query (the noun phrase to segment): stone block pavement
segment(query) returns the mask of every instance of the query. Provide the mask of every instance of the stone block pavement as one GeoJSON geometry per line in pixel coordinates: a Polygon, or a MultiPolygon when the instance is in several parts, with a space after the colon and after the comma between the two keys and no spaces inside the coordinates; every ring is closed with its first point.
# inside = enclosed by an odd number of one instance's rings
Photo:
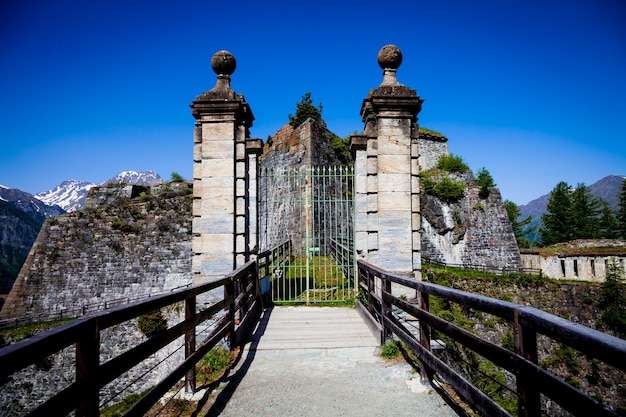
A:
{"type": "Polygon", "coordinates": [[[379,355],[380,349],[374,337],[355,309],[336,307],[281,307],[267,308],[250,340],[241,351],[236,366],[226,375],[223,383],[210,393],[205,393],[207,416],[300,416],[379,416],[444,417],[457,415],[431,387],[420,382],[419,373],[403,361],[382,359],[379,355]]]}

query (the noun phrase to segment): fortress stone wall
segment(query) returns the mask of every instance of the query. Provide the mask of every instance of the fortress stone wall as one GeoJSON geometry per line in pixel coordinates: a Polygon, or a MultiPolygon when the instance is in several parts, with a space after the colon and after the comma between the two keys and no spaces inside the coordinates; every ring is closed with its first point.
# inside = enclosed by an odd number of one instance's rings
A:
{"type": "Polygon", "coordinates": [[[45,222],[35,243],[0,313],[2,319],[32,314],[37,315],[55,314],[62,311],[73,312],[83,309],[87,312],[95,305],[117,300],[134,299],[191,284],[191,209],[192,197],[188,190],[161,195],[131,198],[119,198],[104,206],[95,206],[49,219],[45,222]]]}

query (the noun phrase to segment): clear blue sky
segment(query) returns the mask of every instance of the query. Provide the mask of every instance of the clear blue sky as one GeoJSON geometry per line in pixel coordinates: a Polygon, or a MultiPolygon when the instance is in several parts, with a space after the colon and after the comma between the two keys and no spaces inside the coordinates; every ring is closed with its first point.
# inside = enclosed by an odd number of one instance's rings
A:
{"type": "Polygon", "coordinates": [[[398,71],[398,81],[416,90],[425,101],[419,117],[420,125],[444,133],[449,139],[450,152],[462,156],[475,172],[483,166],[491,172],[504,197],[521,205],[549,191],[560,181],[590,184],[609,174],[626,174],[626,1],[618,0],[446,1],[442,0],[297,2],[263,1],[2,0],[0,6],[0,184],[34,193],[51,189],[67,178],[101,182],[123,170],[154,170],[167,179],[173,171],[191,178],[194,121],[188,105],[216,82],[209,62],[216,50],[229,49],[237,58],[237,69],[232,78],[232,87],[246,98],[256,118],[250,135],[264,139],[285,124],[303,94],[310,91],[315,102],[323,104],[323,116],[331,130],[342,137],[363,128],[359,113],[362,100],[383,78],[375,57],[382,46],[393,42],[402,49],[404,60],[398,71]]]}

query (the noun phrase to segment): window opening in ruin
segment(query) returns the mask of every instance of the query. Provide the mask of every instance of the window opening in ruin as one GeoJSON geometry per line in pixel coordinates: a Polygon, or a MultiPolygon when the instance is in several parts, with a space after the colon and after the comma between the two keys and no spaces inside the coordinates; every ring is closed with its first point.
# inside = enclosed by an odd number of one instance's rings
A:
{"type": "Polygon", "coordinates": [[[590,260],[590,263],[591,273],[594,278],[596,276],[595,267],[595,262],[592,258],[592,260],[590,260]]]}
{"type": "Polygon", "coordinates": [[[578,262],[577,260],[573,260],[573,264],[574,276],[578,277],[578,262]]]}
{"type": "Polygon", "coordinates": [[[565,260],[563,259],[562,258],[560,262],[561,266],[562,277],[565,277],[565,270],[566,272],[565,265],[565,260]]]}

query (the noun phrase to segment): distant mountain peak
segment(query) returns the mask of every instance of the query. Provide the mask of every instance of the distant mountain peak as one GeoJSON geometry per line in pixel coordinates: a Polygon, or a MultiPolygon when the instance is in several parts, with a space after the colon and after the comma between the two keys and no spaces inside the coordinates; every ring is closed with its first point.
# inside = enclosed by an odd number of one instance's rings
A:
{"type": "Polygon", "coordinates": [[[159,175],[159,174],[153,171],[146,171],[142,172],[132,171],[123,171],[106,181],[100,185],[119,183],[125,183],[131,185],[142,185],[151,186],[158,185],[163,183],[163,179],[159,175]]]}
{"type": "Polygon", "coordinates": [[[36,197],[40,200],[49,205],[58,205],[66,211],[69,212],[77,211],[83,206],[85,198],[89,190],[97,184],[79,180],[66,180],[52,190],[36,194],[36,197]]]}

